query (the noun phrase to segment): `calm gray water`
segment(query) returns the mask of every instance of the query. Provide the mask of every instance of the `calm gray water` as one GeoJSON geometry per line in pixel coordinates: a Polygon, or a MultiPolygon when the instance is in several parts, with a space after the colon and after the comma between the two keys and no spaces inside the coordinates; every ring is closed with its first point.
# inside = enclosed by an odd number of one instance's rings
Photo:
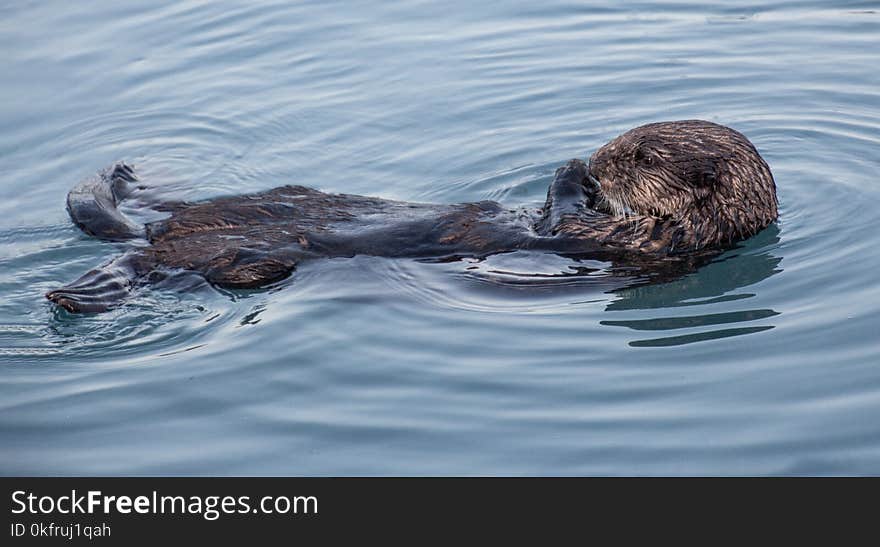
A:
{"type": "Polygon", "coordinates": [[[626,5],[537,2],[477,3],[148,2],[9,2],[0,12],[0,474],[880,474],[880,292],[877,281],[880,264],[880,5],[876,2],[639,2],[626,5]],[[772,166],[780,191],[780,223],[690,276],[664,284],[629,288],[600,269],[588,276],[567,276],[585,265],[556,256],[515,253],[486,260],[439,264],[365,257],[309,263],[272,291],[223,293],[202,285],[187,293],[146,289],[127,305],[104,315],[74,316],[52,308],[41,294],[116,256],[121,246],[91,240],[72,225],[64,209],[65,194],[78,180],[119,159],[135,163],[143,180],[169,199],[196,199],[265,189],[289,183],[404,200],[451,202],[492,199],[517,207],[541,202],[556,167],[643,122],[702,117],[745,132],[772,166]]]}

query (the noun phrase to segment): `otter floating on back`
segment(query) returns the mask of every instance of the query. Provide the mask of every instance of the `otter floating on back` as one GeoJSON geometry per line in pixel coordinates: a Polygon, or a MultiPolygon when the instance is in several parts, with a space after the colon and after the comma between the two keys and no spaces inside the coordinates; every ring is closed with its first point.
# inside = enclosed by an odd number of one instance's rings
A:
{"type": "Polygon", "coordinates": [[[777,218],[776,188],[770,169],[747,138],[735,130],[702,120],[651,123],[626,132],[599,149],[587,163],[576,159],[557,170],[543,209],[509,210],[492,201],[449,205],[409,203],[345,194],[329,194],[301,186],[285,186],[254,194],[219,198],[197,203],[165,203],[154,208],[171,214],[168,218],[139,227],[116,208],[129,195],[137,179],[131,167],[120,163],[75,187],[68,195],[67,208],[74,223],[87,233],[108,241],[146,239],[150,245],[137,247],[66,286],[45,294],[48,299],[71,312],[102,312],[122,302],[138,284],[148,283],[173,271],[194,271],[216,286],[230,288],[257,288],[288,277],[299,262],[320,257],[348,257],[360,254],[389,257],[437,258],[478,257],[517,250],[533,250],[575,255],[622,264],[645,264],[715,253],[762,230],[777,218]]]}

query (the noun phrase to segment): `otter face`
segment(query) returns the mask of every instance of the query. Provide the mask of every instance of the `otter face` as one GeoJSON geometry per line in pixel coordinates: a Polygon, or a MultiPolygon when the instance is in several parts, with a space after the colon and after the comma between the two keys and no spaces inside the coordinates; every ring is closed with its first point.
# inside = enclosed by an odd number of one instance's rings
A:
{"type": "Polygon", "coordinates": [[[747,238],[761,230],[777,218],[777,202],[775,184],[769,168],[752,144],[741,134],[729,128],[706,121],[690,120],[647,124],[628,131],[597,150],[590,159],[589,178],[600,187],[600,209],[615,216],[640,215],[672,220],[682,226],[696,248],[747,238]]]}

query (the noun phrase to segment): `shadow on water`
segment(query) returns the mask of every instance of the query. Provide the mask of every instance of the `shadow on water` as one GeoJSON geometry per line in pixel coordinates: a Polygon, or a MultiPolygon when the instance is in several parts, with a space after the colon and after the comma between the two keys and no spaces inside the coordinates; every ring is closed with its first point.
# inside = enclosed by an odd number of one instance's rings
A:
{"type": "MultiPolygon", "coordinates": [[[[782,259],[774,255],[772,250],[779,241],[779,228],[774,224],[755,237],[694,272],[673,281],[658,284],[652,283],[612,290],[617,298],[606,306],[606,312],[664,309],[707,305],[748,299],[756,296],[754,292],[740,291],[783,271],[778,267],[782,259]]],[[[601,325],[628,328],[635,331],[676,331],[725,325],[729,328],[686,333],[663,337],[631,341],[629,345],[633,347],[654,347],[675,346],[760,332],[772,329],[774,325],[729,326],[742,323],[768,319],[781,313],[771,309],[748,309],[739,311],[693,315],[655,317],[644,319],[602,320],[601,325]]]]}

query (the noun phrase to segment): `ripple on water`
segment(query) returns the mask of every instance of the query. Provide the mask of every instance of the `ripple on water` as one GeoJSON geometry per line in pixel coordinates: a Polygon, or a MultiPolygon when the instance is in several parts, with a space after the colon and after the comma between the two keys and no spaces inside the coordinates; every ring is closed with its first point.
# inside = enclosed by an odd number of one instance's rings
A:
{"type": "Polygon", "coordinates": [[[794,0],[769,3],[594,5],[563,2],[337,5],[333,3],[104,2],[75,10],[54,1],[4,6],[0,72],[8,76],[0,93],[0,353],[0,459],[5,473],[393,474],[878,473],[880,437],[869,417],[880,409],[880,374],[876,366],[878,173],[880,136],[879,16],[860,2],[837,4],[794,0]],[[53,308],[41,295],[120,253],[123,246],[87,239],[71,225],[64,210],[64,194],[78,180],[119,159],[134,163],[151,199],[199,199],[292,183],[396,199],[445,202],[496,200],[511,207],[539,207],[557,166],[644,122],[698,117],[730,125],[748,135],[771,165],[779,187],[781,217],[777,225],[694,272],[662,281],[621,277],[608,264],[523,252],[447,264],[362,257],[304,263],[291,278],[266,291],[219,291],[197,282],[182,291],[147,287],[123,307],[106,314],[78,317],[53,308]]]}

